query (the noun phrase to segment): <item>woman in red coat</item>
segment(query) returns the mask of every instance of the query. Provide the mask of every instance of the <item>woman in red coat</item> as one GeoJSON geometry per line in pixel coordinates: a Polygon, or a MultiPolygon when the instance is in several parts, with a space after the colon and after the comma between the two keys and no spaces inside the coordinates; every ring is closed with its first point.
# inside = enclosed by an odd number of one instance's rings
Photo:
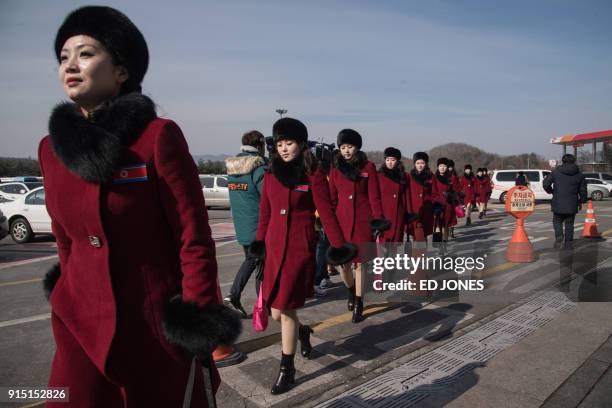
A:
{"type": "Polygon", "coordinates": [[[395,148],[391,147],[384,150],[385,161],[379,170],[379,181],[383,211],[384,217],[391,222],[391,227],[381,235],[381,242],[395,243],[400,243],[404,241],[404,237],[407,221],[409,222],[413,217],[410,205],[410,201],[408,197],[410,193],[409,186],[405,171],[401,161],[401,151],[395,148]]]}
{"type": "Polygon", "coordinates": [[[440,158],[437,162],[437,170],[433,178],[432,187],[432,199],[434,202],[434,214],[436,218],[436,226],[442,230],[442,242],[447,242],[449,234],[449,228],[457,223],[454,208],[456,204],[457,197],[457,193],[454,188],[453,183],[452,176],[448,171],[449,160],[446,158],[440,158]]]}
{"type": "Polygon", "coordinates": [[[260,290],[266,305],[270,307],[273,319],[281,322],[282,353],[279,373],[271,392],[277,394],[286,392],[295,381],[294,357],[298,338],[301,344],[301,355],[308,357],[312,348],[309,340],[311,329],[305,325],[300,325],[296,309],[304,305],[305,299],[313,295],[317,238],[315,227],[315,211],[317,211],[331,246],[327,252],[327,260],[332,266],[349,262],[355,257],[357,250],[354,245],[346,243],[337,220],[332,210],[327,179],[307,146],[307,129],[303,123],[293,118],[281,118],[273,125],[273,134],[276,150],[272,155],[269,172],[265,174],[260,204],[259,223],[255,241],[251,245],[251,253],[258,258],[265,257],[264,275],[260,290]]]}
{"type": "Polygon", "coordinates": [[[476,187],[475,190],[478,195],[477,201],[479,214],[479,219],[483,219],[484,215],[485,208],[491,193],[491,181],[483,168],[478,168],[477,173],[475,180],[476,187]]]}
{"type": "Polygon", "coordinates": [[[491,179],[491,177],[487,168],[485,168],[487,167],[483,168],[483,173],[485,177],[486,181],[485,185],[486,187],[486,200],[484,204],[483,212],[483,216],[486,216],[487,209],[488,205],[493,189],[493,183],[491,179]]]}
{"type": "MultiPolygon", "coordinates": [[[[455,170],[455,162],[451,159],[449,159],[448,171],[451,177],[451,183],[455,192],[461,192],[461,185],[460,178],[457,174],[455,170]]],[[[450,226],[449,231],[451,237],[455,239],[454,230],[454,226],[457,225],[457,219],[455,216],[455,221],[453,225],[450,226]]]]}
{"type": "Polygon", "coordinates": [[[466,226],[471,225],[471,208],[475,201],[475,195],[476,181],[473,173],[471,164],[466,164],[464,167],[464,173],[460,180],[460,190],[463,196],[463,205],[465,206],[466,216],[466,226]]]}
{"type": "Polygon", "coordinates": [[[49,121],[49,134],[40,143],[39,160],[44,177],[46,202],[58,248],[59,263],[46,274],[44,284],[51,306],[51,321],[56,347],[49,380],[49,387],[70,387],[70,404],[49,402],[48,407],[76,407],[205,406],[212,401],[220,380],[213,366],[212,376],[203,377],[199,362],[193,356],[208,364],[213,349],[219,344],[233,342],[242,328],[239,316],[219,303],[215,251],[196,168],[180,129],[174,122],[156,117],[154,103],[139,91],[148,63],[147,45],[141,33],[125,15],[109,7],[83,7],[70,14],[58,31],[55,42],[60,80],[67,95],[75,103],[61,103],[54,108],[49,121]]]}
{"type": "Polygon", "coordinates": [[[414,237],[415,241],[427,241],[427,236],[432,234],[433,230],[433,204],[431,195],[432,193],[432,174],[428,166],[429,156],[423,152],[416,152],[413,156],[414,167],[410,172],[408,177],[409,185],[409,205],[413,212],[417,215],[417,219],[408,225],[408,232],[414,237]]]}
{"type": "Polygon", "coordinates": [[[333,166],[330,172],[329,181],[332,203],[345,239],[358,246],[359,255],[356,259],[355,278],[353,278],[350,264],[343,265],[340,273],[349,293],[347,307],[349,311],[353,311],[353,323],[363,321],[363,298],[365,278],[362,262],[367,261],[370,256],[367,252],[367,244],[373,242],[373,232],[382,233],[390,227],[390,221],[383,219],[383,214],[377,172],[375,166],[360,149],[362,145],[362,139],[359,133],[351,129],[344,129],[338,133],[337,142],[340,150],[336,152],[333,161],[333,166]]]}

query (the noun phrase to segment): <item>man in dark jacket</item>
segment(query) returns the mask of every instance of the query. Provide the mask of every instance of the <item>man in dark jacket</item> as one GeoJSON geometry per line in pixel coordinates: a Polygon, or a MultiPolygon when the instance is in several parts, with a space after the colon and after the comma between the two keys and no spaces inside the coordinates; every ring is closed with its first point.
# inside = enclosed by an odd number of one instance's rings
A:
{"type": "Polygon", "coordinates": [[[562,164],[554,170],[543,182],[543,187],[546,192],[553,195],[551,203],[551,209],[553,213],[553,224],[555,232],[555,247],[558,248],[564,240],[563,223],[565,226],[565,243],[573,241],[574,219],[582,204],[586,202],[587,198],[587,188],[585,178],[575,163],[575,157],[570,154],[565,154],[562,158],[562,164]]]}
{"type": "Polygon", "coordinates": [[[236,157],[229,157],[225,160],[228,177],[228,185],[232,215],[238,243],[244,247],[245,259],[235,278],[229,294],[223,299],[246,317],[247,314],[240,302],[241,294],[250,277],[257,265],[256,259],[249,255],[249,246],[255,239],[258,223],[260,199],[266,163],[264,156],[265,148],[265,137],[258,131],[254,130],[243,134],[241,151],[236,157]]]}

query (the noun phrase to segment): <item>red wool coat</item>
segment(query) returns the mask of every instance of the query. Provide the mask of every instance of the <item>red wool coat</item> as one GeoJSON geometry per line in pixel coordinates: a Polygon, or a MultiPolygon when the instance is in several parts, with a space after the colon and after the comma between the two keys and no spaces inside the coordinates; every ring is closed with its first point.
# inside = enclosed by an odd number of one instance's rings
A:
{"type": "Polygon", "coordinates": [[[444,228],[448,228],[457,224],[457,220],[454,208],[456,203],[457,193],[454,189],[453,180],[451,176],[451,181],[448,185],[440,181],[435,174],[432,178],[432,200],[443,206],[443,213],[437,217],[437,226],[444,228]]]}
{"type": "Polygon", "coordinates": [[[461,191],[464,195],[463,202],[464,204],[471,203],[475,203],[475,187],[476,189],[475,180],[475,176],[467,177],[463,175],[460,180],[461,191]]]}
{"type": "Polygon", "coordinates": [[[409,183],[403,172],[404,179],[400,183],[386,176],[383,172],[379,172],[379,182],[383,212],[384,217],[391,222],[391,226],[389,230],[385,231],[381,238],[381,242],[403,242],[406,226],[406,214],[411,211],[409,183]]]}
{"type": "Polygon", "coordinates": [[[312,297],[316,255],[317,235],[315,231],[315,212],[317,210],[331,247],[341,247],[345,242],[339,224],[332,211],[327,178],[321,171],[317,171],[312,175],[307,175],[307,182],[290,189],[283,184],[270,172],[265,174],[263,184],[256,241],[265,241],[266,252],[263,281],[261,287],[263,297],[267,305],[280,310],[296,309],[304,305],[306,298],[312,297]]]}
{"type": "Polygon", "coordinates": [[[344,176],[336,167],[332,167],[329,177],[329,183],[332,205],[346,241],[356,244],[361,254],[353,261],[358,262],[366,261],[369,256],[363,253],[364,245],[373,241],[373,235],[370,225],[370,220],[383,218],[383,213],[377,172],[374,163],[367,161],[360,171],[358,179],[354,181],[344,176]]]}
{"type": "Polygon", "coordinates": [[[430,178],[422,184],[417,181],[409,172],[406,175],[409,182],[409,201],[412,211],[418,215],[418,218],[410,224],[409,229],[410,235],[415,236],[415,228],[418,224],[422,225],[425,236],[433,234],[433,222],[432,179],[430,178]]]}
{"type": "MultiPolygon", "coordinates": [[[[158,406],[173,406],[183,398],[191,361],[183,350],[165,340],[161,325],[164,308],[171,297],[182,291],[183,299],[203,306],[217,303],[218,283],[214,244],[196,168],[180,129],[171,121],[157,118],[151,121],[136,141],[123,151],[111,185],[89,182],[69,171],[53,150],[50,136],[43,138],[39,148],[39,160],[43,172],[47,206],[58,248],[61,274],[50,297],[58,354],[62,344],[76,341],[97,369],[116,384],[130,388],[162,389],[156,395],[158,406]],[[148,379],[161,376],[165,379],[158,383],[148,379]]],[[[56,386],[67,377],[65,363],[59,362],[57,353],[49,383],[56,386]]],[[[196,394],[203,395],[203,384],[196,381],[196,394]]],[[[220,383],[217,374],[215,388],[220,383]]]]}
{"type": "Polygon", "coordinates": [[[487,203],[489,199],[490,195],[492,191],[490,177],[486,176],[481,178],[475,177],[475,185],[476,187],[474,191],[478,193],[477,202],[480,203],[487,203]]]}

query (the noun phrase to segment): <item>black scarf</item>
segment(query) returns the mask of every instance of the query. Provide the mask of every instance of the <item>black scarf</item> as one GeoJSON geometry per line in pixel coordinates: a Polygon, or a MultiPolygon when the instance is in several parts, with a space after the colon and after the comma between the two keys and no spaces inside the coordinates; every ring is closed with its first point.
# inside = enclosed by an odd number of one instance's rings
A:
{"type": "Polygon", "coordinates": [[[362,168],[364,167],[368,160],[367,156],[364,152],[360,151],[357,152],[352,160],[348,161],[344,159],[339,150],[335,152],[333,159],[333,166],[337,169],[349,180],[356,181],[359,177],[362,168]]]}
{"type": "Polygon", "coordinates": [[[153,100],[139,93],[131,93],[113,99],[91,114],[89,118],[84,117],[77,104],[66,102],[60,103],[53,109],[49,121],[49,130],[52,147],[56,155],[70,171],[85,180],[96,183],[105,184],[112,181],[112,175],[124,150],[136,141],[148,124],[157,117],[153,100]]]}
{"type": "Polygon", "coordinates": [[[414,167],[410,172],[410,173],[413,179],[419,184],[423,186],[432,178],[432,174],[429,168],[426,167],[422,172],[418,172],[414,167]]]}
{"type": "Polygon", "coordinates": [[[304,162],[303,154],[300,154],[298,157],[286,163],[282,158],[275,154],[270,163],[270,167],[269,171],[276,177],[279,182],[289,189],[293,189],[296,185],[304,183],[306,179],[306,168],[304,162]]]}
{"type": "Polygon", "coordinates": [[[439,174],[441,173],[437,170],[436,171],[436,176],[437,180],[446,185],[449,185],[451,181],[451,179],[450,175],[448,171],[443,174],[439,174]]]}
{"type": "Polygon", "coordinates": [[[392,169],[388,169],[384,163],[379,170],[380,174],[381,173],[389,179],[394,182],[400,184],[405,184],[405,173],[401,167],[397,165],[392,169]]]}

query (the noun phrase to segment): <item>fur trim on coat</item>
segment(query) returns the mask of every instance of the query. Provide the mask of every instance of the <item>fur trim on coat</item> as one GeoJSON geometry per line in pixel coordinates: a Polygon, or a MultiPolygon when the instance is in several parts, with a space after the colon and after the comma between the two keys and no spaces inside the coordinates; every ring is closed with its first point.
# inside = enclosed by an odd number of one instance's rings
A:
{"type": "Polygon", "coordinates": [[[214,304],[202,307],[192,302],[185,302],[180,294],[171,299],[166,306],[164,318],[162,324],[164,333],[169,342],[183,348],[192,354],[197,356],[204,361],[208,359],[215,348],[221,344],[229,345],[235,342],[242,330],[241,315],[224,305],[214,304]]]}
{"type": "Polygon", "coordinates": [[[131,93],[116,98],[95,111],[87,118],[82,114],[77,104],[65,102],[59,104],[53,109],[49,122],[49,130],[52,147],[56,155],[69,170],[86,181],[102,184],[106,184],[112,181],[113,173],[124,149],[134,143],[149,123],[156,118],[155,105],[151,99],[139,93],[131,93]]]}
{"type": "Polygon", "coordinates": [[[229,157],[225,159],[225,163],[228,175],[242,175],[249,174],[259,167],[266,164],[264,158],[258,155],[244,155],[242,156],[229,157]]]}
{"type": "Polygon", "coordinates": [[[334,153],[333,160],[333,166],[337,169],[349,180],[356,181],[358,178],[362,169],[368,161],[367,155],[364,152],[360,151],[357,152],[353,160],[349,161],[345,160],[341,154],[339,150],[334,153]]]}
{"type": "Polygon", "coordinates": [[[61,273],[60,264],[56,263],[47,271],[43,279],[43,290],[48,301],[54,288],[56,284],[60,277],[61,273]]]}
{"type": "Polygon", "coordinates": [[[304,162],[303,154],[293,160],[286,162],[276,154],[271,160],[270,171],[278,180],[282,184],[289,189],[293,189],[296,185],[304,183],[306,179],[306,168],[304,162]]]}
{"type": "Polygon", "coordinates": [[[379,172],[386,177],[396,183],[401,184],[405,184],[406,180],[405,177],[405,173],[402,166],[398,165],[393,168],[394,169],[389,169],[383,164],[380,169],[379,172]]]}
{"type": "Polygon", "coordinates": [[[423,185],[432,178],[432,174],[430,170],[426,167],[423,171],[419,173],[414,167],[410,172],[410,173],[413,178],[418,184],[423,185]]]}
{"type": "Polygon", "coordinates": [[[342,265],[347,263],[354,259],[357,255],[357,247],[353,244],[349,243],[345,243],[340,247],[328,247],[326,254],[326,259],[329,264],[333,266],[342,265]]]}

